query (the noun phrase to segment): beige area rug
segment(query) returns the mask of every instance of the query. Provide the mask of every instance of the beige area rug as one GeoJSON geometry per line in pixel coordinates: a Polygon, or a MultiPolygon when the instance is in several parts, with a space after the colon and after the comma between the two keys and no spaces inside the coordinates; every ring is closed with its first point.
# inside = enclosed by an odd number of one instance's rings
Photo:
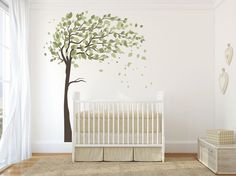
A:
{"type": "Polygon", "coordinates": [[[70,157],[64,157],[52,157],[45,159],[41,159],[28,170],[24,175],[27,176],[214,176],[214,174],[197,161],[193,161],[183,160],[179,161],[175,160],[166,161],[165,163],[157,162],[80,162],[72,163],[70,157]]]}

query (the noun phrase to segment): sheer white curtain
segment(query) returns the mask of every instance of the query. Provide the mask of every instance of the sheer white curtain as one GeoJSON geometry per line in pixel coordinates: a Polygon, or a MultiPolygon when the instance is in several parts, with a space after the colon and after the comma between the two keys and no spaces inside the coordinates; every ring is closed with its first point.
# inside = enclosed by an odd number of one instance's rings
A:
{"type": "Polygon", "coordinates": [[[6,108],[6,117],[4,117],[3,128],[3,132],[2,137],[0,143],[0,166],[12,164],[31,157],[30,127],[30,87],[28,55],[28,22],[29,4],[28,0],[9,0],[9,8],[11,36],[11,41],[10,45],[11,51],[11,84],[9,96],[9,101],[5,103],[8,108],[6,108]]]}

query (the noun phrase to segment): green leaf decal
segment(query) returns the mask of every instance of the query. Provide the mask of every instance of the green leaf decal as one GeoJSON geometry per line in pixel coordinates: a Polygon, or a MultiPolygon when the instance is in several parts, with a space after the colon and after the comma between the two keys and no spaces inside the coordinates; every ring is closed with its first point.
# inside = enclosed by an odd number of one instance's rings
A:
{"type": "Polygon", "coordinates": [[[82,53],[81,56],[84,60],[85,59],[87,58],[86,54],[82,53]]]}
{"type": "Polygon", "coordinates": [[[116,58],[116,54],[114,53],[113,53],[110,55],[114,58],[116,58]]]}
{"type": "Polygon", "coordinates": [[[66,17],[68,19],[70,19],[72,16],[72,12],[71,12],[67,14],[66,17]]]}
{"type": "Polygon", "coordinates": [[[146,57],[142,56],[141,58],[142,60],[146,60],[146,57]]]}

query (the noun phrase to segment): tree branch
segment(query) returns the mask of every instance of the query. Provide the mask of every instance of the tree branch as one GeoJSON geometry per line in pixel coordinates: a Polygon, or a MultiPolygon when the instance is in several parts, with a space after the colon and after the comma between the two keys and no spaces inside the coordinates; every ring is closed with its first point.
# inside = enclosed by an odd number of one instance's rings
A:
{"type": "Polygon", "coordinates": [[[80,41],[78,42],[71,41],[71,43],[75,44],[79,44],[83,42],[83,41],[87,39],[85,38],[80,41]]]}
{"type": "Polygon", "coordinates": [[[74,30],[81,31],[82,28],[85,23],[84,21],[79,27],[80,28],[74,28],[74,30]]]}
{"type": "MultiPolygon", "coordinates": [[[[68,39],[69,43],[68,41],[68,47],[66,49],[66,53],[68,53],[68,49],[70,48],[71,40],[71,34],[70,29],[71,23],[67,28],[67,29],[69,36],[69,41],[68,39]]],[[[69,60],[69,58],[65,58],[68,60],[69,60]]]]}
{"type": "Polygon", "coordinates": [[[71,61],[72,60],[72,56],[71,55],[74,49],[71,49],[69,55],[69,60],[71,61]]]}
{"type": "Polygon", "coordinates": [[[85,82],[87,81],[84,81],[84,78],[77,78],[76,80],[69,82],[69,85],[74,83],[85,82]]]}
{"type": "Polygon", "coordinates": [[[64,62],[65,62],[66,65],[67,61],[63,53],[64,45],[63,46],[60,50],[61,54],[62,57],[64,62]]]}

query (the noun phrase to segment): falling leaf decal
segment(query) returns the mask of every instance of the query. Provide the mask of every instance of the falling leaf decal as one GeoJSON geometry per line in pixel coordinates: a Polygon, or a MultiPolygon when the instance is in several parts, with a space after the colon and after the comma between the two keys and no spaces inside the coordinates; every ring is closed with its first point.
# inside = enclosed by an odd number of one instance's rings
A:
{"type": "Polygon", "coordinates": [[[130,62],[128,62],[127,66],[130,67],[132,63],[130,62]]]}
{"type": "Polygon", "coordinates": [[[142,60],[146,60],[146,57],[144,56],[141,57],[142,60]]]}

